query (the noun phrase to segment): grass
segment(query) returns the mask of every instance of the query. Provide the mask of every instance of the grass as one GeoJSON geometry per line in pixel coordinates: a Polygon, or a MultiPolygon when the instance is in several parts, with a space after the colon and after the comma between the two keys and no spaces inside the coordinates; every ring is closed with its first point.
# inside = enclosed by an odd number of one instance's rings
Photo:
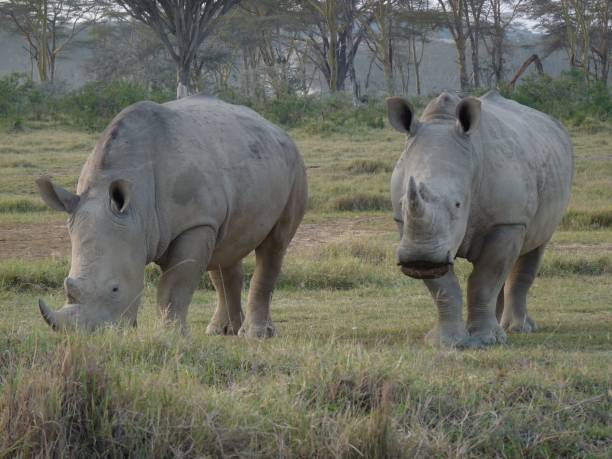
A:
{"type": "MultiPolygon", "coordinates": [[[[397,234],[389,214],[388,183],[390,171],[403,146],[403,139],[390,130],[375,129],[321,137],[299,130],[292,132],[307,161],[311,193],[310,208],[305,221],[322,240],[290,248],[272,305],[279,337],[263,342],[206,336],[204,332],[213,311],[215,296],[206,277],[194,297],[189,315],[190,334],[186,338],[160,326],[155,313],[155,287],[160,272],[150,266],[137,330],[105,329],[90,335],[53,333],[39,317],[35,302],[40,295],[57,308],[63,301],[62,283],[70,262],[66,259],[0,259],[0,457],[66,456],[143,457],[610,457],[612,453],[612,384],[611,377],[612,229],[610,223],[612,139],[605,130],[587,134],[575,131],[577,173],[570,211],[552,241],[529,297],[531,314],[539,325],[538,333],[509,336],[508,344],[483,351],[441,351],[424,346],[423,337],[435,321],[434,306],[423,284],[400,275],[393,260],[397,234]],[[340,227],[342,237],[325,239],[324,232],[340,227]]],[[[39,225],[64,221],[66,216],[43,210],[32,180],[40,174],[49,174],[61,184],[73,190],[81,165],[97,137],[69,130],[28,129],[23,133],[0,133],[0,240],[3,225],[39,225]]],[[[463,286],[470,271],[469,263],[461,261],[456,268],[463,286]]],[[[248,257],[245,276],[248,282],[255,261],[248,257]]]]}

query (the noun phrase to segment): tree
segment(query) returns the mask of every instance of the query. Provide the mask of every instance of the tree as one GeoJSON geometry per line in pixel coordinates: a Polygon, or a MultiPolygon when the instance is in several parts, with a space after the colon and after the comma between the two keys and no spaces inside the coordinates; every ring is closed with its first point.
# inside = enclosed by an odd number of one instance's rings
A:
{"type": "Polygon", "coordinates": [[[92,49],[91,57],[87,60],[86,67],[88,74],[94,79],[104,81],[129,81],[154,89],[167,89],[174,88],[175,81],[174,64],[158,37],[150,28],[139,22],[131,20],[129,21],[112,21],[94,26],[90,34],[95,45],[92,49]]]}
{"type": "MultiPolygon", "coordinates": [[[[294,76],[296,72],[296,61],[299,61],[302,27],[294,18],[291,12],[291,1],[285,0],[245,0],[241,5],[244,14],[236,18],[241,24],[233,29],[240,32],[240,42],[245,54],[249,58],[244,60],[245,66],[252,68],[261,67],[266,87],[277,97],[290,93],[294,91],[294,76]]],[[[249,76],[255,74],[249,71],[249,76]]]]}
{"type": "Polygon", "coordinates": [[[310,61],[322,72],[331,93],[344,90],[347,77],[351,77],[355,90],[357,83],[354,68],[354,59],[364,37],[366,25],[370,19],[367,15],[367,3],[354,0],[307,0],[294,2],[293,12],[300,14],[305,25],[305,33],[307,44],[306,48],[310,61]]]}
{"type": "Polygon", "coordinates": [[[241,0],[116,0],[118,4],[122,6],[130,16],[152,28],[159,37],[169,53],[177,68],[177,98],[183,97],[192,92],[192,71],[198,50],[204,41],[210,34],[220,17],[228,13],[241,0]]]}
{"type": "Polygon", "coordinates": [[[40,81],[53,81],[55,76],[57,59],[75,39],[81,33],[99,21],[107,13],[106,2],[98,0],[8,0],[0,3],[0,15],[9,20],[18,32],[23,36],[27,43],[26,49],[32,63],[32,68],[36,67],[40,81]]]}
{"type": "Polygon", "coordinates": [[[545,32],[550,45],[550,50],[562,49],[566,51],[571,68],[581,71],[587,83],[592,79],[600,80],[607,85],[610,66],[610,40],[612,40],[612,21],[610,0],[535,0],[530,2],[528,10],[532,18],[538,20],[540,26],[545,32]]]}
{"type": "Polygon", "coordinates": [[[407,53],[405,53],[405,63],[402,63],[401,59],[396,59],[397,68],[400,74],[402,81],[402,92],[408,93],[409,71],[409,64],[412,64],[415,77],[415,83],[417,95],[421,95],[421,79],[420,68],[424,55],[425,44],[428,40],[427,36],[436,25],[444,24],[446,19],[445,15],[438,10],[431,7],[428,0],[401,0],[400,3],[401,8],[396,16],[396,29],[395,33],[401,44],[405,44],[407,48],[407,53]]]}
{"type": "Polygon", "coordinates": [[[466,37],[467,33],[464,20],[465,8],[465,2],[468,0],[438,0],[438,3],[444,14],[443,24],[451,33],[454,41],[457,54],[457,59],[461,90],[464,91],[468,90],[470,86],[467,70],[466,57],[466,37]]]}
{"type": "Polygon", "coordinates": [[[396,17],[397,13],[398,0],[371,0],[368,5],[372,16],[372,21],[366,22],[365,35],[366,43],[372,52],[375,59],[379,61],[382,67],[386,83],[388,94],[392,95],[395,94],[395,55],[396,27],[394,18],[396,17]]]}
{"type": "Polygon", "coordinates": [[[487,50],[490,60],[490,71],[498,87],[505,78],[505,68],[504,53],[506,49],[506,37],[508,29],[511,27],[521,10],[524,0],[488,0],[489,4],[486,13],[486,24],[483,30],[483,42],[487,50]]]}
{"type": "Polygon", "coordinates": [[[482,26],[482,19],[486,2],[486,0],[465,0],[463,4],[465,20],[468,36],[470,40],[471,56],[472,66],[473,84],[476,88],[480,87],[480,75],[481,71],[480,66],[480,55],[479,55],[482,26]]]}

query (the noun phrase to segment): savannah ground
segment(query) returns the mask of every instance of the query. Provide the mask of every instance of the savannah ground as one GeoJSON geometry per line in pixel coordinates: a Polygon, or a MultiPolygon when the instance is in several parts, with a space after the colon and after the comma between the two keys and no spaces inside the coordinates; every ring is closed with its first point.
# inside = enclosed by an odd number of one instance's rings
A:
{"type": "MultiPolygon", "coordinates": [[[[91,335],[53,333],[41,318],[35,302],[41,296],[56,308],[63,303],[62,282],[69,268],[69,247],[63,215],[46,210],[36,194],[34,179],[47,173],[61,185],[74,190],[80,168],[98,135],[33,123],[23,132],[0,131],[0,457],[73,456],[199,457],[204,456],[301,457],[612,457],[612,138],[609,130],[571,133],[576,149],[576,174],[570,211],[551,242],[540,274],[529,294],[530,310],[540,329],[529,335],[510,334],[507,344],[480,351],[433,350],[422,339],[435,322],[436,311],[423,283],[406,277],[396,269],[393,253],[398,237],[389,211],[388,180],[405,140],[389,128],[360,130],[323,136],[300,130],[292,131],[309,167],[310,208],[287,257],[271,311],[279,336],[266,341],[247,341],[233,337],[207,337],[204,332],[216,300],[207,278],[193,299],[189,314],[190,334],[186,338],[161,328],[155,316],[156,268],[149,269],[137,330],[104,330],[91,335]]],[[[457,269],[464,284],[471,267],[462,261],[457,269]]]]}

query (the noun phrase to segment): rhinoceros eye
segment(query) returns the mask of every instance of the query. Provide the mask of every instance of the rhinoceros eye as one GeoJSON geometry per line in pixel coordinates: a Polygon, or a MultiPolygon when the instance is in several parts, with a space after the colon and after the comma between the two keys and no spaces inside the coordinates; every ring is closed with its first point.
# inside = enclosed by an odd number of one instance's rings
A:
{"type": "Polygon", "coordinates": [[[460,202],[456,202],[455,205],[456,208],[460,208],[461,205],[460,202]]]}

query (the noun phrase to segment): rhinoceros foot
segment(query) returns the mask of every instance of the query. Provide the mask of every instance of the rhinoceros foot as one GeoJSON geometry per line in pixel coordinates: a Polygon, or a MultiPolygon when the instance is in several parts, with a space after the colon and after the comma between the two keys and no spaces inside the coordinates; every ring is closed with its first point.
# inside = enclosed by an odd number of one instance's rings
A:
{"type": "Polygon", "coordinates": [[[474,326],[472,327],[468,326],[469,336],[464,342],[460,343],[460,347],[472,349],[488,347],[497,344],[506,344],[507,336],[503,328],[496,323],[486,325],[474,326]]]}
{"type": "Polygon", "coordinates": [[[206,335],[210,336],[233,335],[237,335],[240,327],[233,327],[231,323],[219,324],[214,322],[210,322],[206,329],[206,335]]]}
{"type": "Polygon", "coordinates": [[[512,333],[528,333],[536,331],[537,327],[535,322],[529,315],[525,315],[523,319],[513,317],[509,318],[504,316],[501,321],[501,325],[507,332],[512,333]]]}
{"type": "Polygon", "coordinates": [[[469,336],[462,322],[451,326],[446,326],[437,325],[426,334],[425,338],[425,342],[433,347],[444,348],[456,348],[461,347],[461,345],[469,336]]]}
{"type": "Polygon", "coordinates": [[[251,324],[245,323],[240,329],[237,336],[243,337],[249,339],[264,339],[274,337],[276,334],[276,330],[274,325],[272,322],[268,322],[264,324],[251,324]]]}

